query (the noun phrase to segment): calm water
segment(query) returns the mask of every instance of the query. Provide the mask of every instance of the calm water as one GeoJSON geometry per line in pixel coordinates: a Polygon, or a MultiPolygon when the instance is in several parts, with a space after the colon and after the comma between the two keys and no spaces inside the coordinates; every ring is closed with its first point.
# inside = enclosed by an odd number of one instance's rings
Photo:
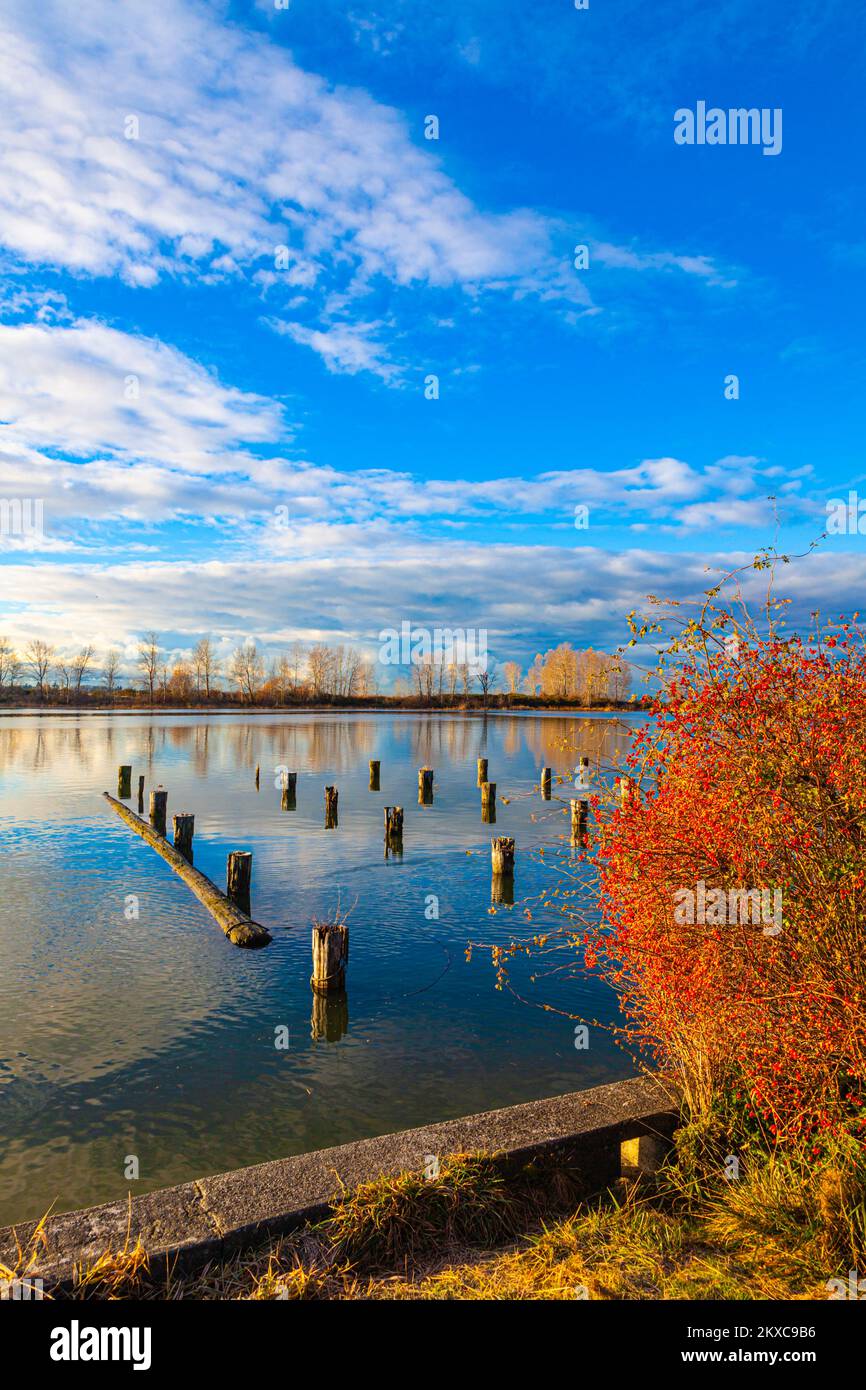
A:
{"type": "MultiPolygon", "coordinates": [[[[4,889],[0,903],[0,1223],[120,1197],[226,1169],[592,1085],[630,1074],[629,1063],[598,1029],[587,1052],[574,1049],[573,1023],[496,991],[488,954],[464,955],[469,939],[495,941],[533,932],[519,900],[551,880],[529,849],[555,841],[567,826],[559,805],[529,794],[543,764],[573,772],[568,744],[607,759],[627,743],[634,720],[548,716],[454,717],[380,714],[217,716],[163,715],[0,718],[0,836],[4,889]],[[196,813],[195,864],[224,887],[226,852],[237,847],[254,851],[252,915],[273,931],[273,944],[257,953],[235,949],[170,868],[111,812],[99,793],[115,789],[120,762],[169,790],[169,810],[196,813]],[[312,1019],[310,920],[340,905],[352,908],[347,1028],[330,1041],[312,1019]],[[491,915],[491,835],[515,835],[518,848],[515,908],[491,915]],[[485,755],[499,794],[496,828],[482,823],[475,765],[485,755]],[[384,858],[383,805],[405,807],[403,859],[384,858]],[[282,811],[273,771],[281,763],[298,772],[296,810],[282,811]],[[339,786],[340,828],[324,830],[323,787],[339,786]],[[435,803],[417,805],[417,769],[435,768],[435,803]],[[381,792],[368,791],[368,759],[381,759],[381,792]],[[141,1178],[131,1183],[123,1174],[127,1155],[138,1156],[141,1178]],[[139,897],[139,920],[124,915],[131,893],[139,897]],[[289,1029],[289,1048],[275,1048],[276,1028],[289,1029]]],[[[616,1017],[613,998],[593,979],[530,983],[526,966],[514,974],[527,996],[605,1020],[616,1017]]]]}

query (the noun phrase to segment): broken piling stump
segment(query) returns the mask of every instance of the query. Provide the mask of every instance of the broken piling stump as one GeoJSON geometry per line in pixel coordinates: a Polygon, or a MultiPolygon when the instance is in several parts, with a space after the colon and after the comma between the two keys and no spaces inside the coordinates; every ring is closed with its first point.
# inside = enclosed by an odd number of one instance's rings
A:
{"type": "Polygon", "coordinates": [[[478,757],[477,762],[477,785],[481,786],[487,781],[488,775],[488,759],[484,757],[478,757]]]}
{"type": "Polygon", "coordinates": [[[126,799],[131,797],[131,783],[132,769],[131,765],[120,765],[118,768],[118,798],[126,799]]]}
{"type": "Polygon", "coordinates": [[[255,770],[255,784],[257,791],[260,786],[260,765],[257,764],[255,770]]]}
{"type": "Polygon", "coordinates": [[[425,767],[419,770],[418,777],[418,796],[419,804],[423,804],[427,805],[432,804],[433,798],[433,791],[434,769],[425,767]]]}
{"type": "Polygon", "coordinates": [[[179,813],[173,816],[173,837],[174,847],[188,862],[193,863],[194,814],[188,813],[179,813]]]}
{"type": "Polygon", "coordinates": [[[167,814],[167,791],[160,786],[150,792],[150,825],[165,839],[167,826],[166,818],[167,814]]]}
{"type": "Polygon", "coordinates": [[[514,874],[515,841],[513,837],[495,837],[491,843],[491,858],[492,870],[495,875],[505,876],[514,874]]]}
{"type": "Polygon", "coordinates": [[[336,828],[338,825],[338,789],[333,786],[325,786],[325,828],[336,828]]]}
{"type": "Polygon", "coordinates": [[[551,800],[551,794],[552,776],[550,767],[543,767],[541,774],[541,794],[543,799],[547,800],[551,800]]]}
{"type": "Polygon", "coordinates": [[[144,811],[144,797],[145,779],[144,775],[140,775],[138,781],[138,811],[139,815],[143,815],[144,811]]]}
{"type": "Polygon", "coordinates": [[[271,941],[271,934],[260,924],[253,921],[226,897],[209,878],[193,867],[158,831],[121,802],[105,792],[104,797],[115,812],[168,863],[210,913],[233,945],[246,948],[257,948],[265,946],[271,941]]]}
{"type": "Polygon", "coordinates": [[[588,812],[588,802],[584,799],[571,799],[571,837],[573,845],[585,841],[587,834],[588,812]]]}
{"type": "Polygon", "coordinates": [[[314,923],[312,930],[312,947],[313,969],[310,984],[316,994],[340,993],[345,987],[345,973],[349,952],[349,936],[348,925],[342,921],[327,923],[314,923]]]}
{"type": "Polygon", "coordinates": [[[226,897],[249,917],[251,900],[251,892],[252,852],[244,851],[231,851],[227,858],[227,882],[226,897]]]}
{"type": "Polygon", "coordinates": [[[486,823],[495,823],[496,819],[496,783],[484,782],[481,786],[481,798],[482,820],[486,823]]]}
{"type": "Polygon", "coordinates": [[[369,791],[380,791],[380,760],[369,760],[369,791]]]}
{"type": "Polygon", "coordinates": [[[395,845],[402,844],[403,830],[403,808],[386,806],[384,810],[385,836],[386,845],[395,845]]]}

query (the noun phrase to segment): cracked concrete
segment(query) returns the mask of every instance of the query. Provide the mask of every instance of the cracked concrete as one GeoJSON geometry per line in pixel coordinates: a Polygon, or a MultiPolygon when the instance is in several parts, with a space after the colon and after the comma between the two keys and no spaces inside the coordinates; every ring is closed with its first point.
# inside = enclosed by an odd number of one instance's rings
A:
{"type": "MultiPolygon", "coordinates": [[[[44,1241],[29,1272],[49,1286],[72,1282],[76,1265],[89,1264],[109,1249],[120,1250],[140,1237],[157,1275],[168,1265],[187,1270],[324,1216],[343,1191],[383,1176],[424,1169],[427,1153],[441,1158],[451,1153],[481,1151],[498,1155],[504,1169],[533,1160],[541,1165],[566,1166],[581,1177],[586,1196],[603,1190],[619,1175],[622,1143],[647,1136],[669,1142],[678,1117],[671,1094],[652,1078],[639,1078],[585,1091],[509,1107],[232,1171],[121,1201],[52,1216],[44,1224],[44,1241]]],[[[26,1249],[38,1225],[31,1221],[0,1229],[0,1264],[16,1267],[19,1244],[26,1249]]]]}

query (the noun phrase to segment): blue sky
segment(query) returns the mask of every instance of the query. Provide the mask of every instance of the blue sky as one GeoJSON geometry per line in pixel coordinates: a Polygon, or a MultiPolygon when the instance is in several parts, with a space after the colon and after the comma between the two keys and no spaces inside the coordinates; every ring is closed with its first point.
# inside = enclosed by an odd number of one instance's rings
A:
{"type": "MultiPolygon", "coordinates": [[[[863,464],[864,18],[849,5],[608,3],[577,12],[570,0],[439,3],[333,0],[156,0],[151,4],[5,2],[0,16],[4,120],[0,194],[0,496],[44,498],[44,535],[0,538],[0,628],[20,643],[37,634],[61,647],[118,645],[132,657],[139,634],[153,626],[178,656],[209,631],[225,651],[253,636],[273,653],[297,638],[376,648],[379,630],[403,622],[486,628],[493,657],[523,661],[561,639],[611,648],[625,636],[623,617],[648,591],[684,596],[703,587],[705,567],[747,557],[774,536],[773,494],[785,549],[801,550],[824,529],[827,499],[866,487],[863,464]],[[782,109],[783,147],[676,145],[673,114],[702,100],[710,106],[782,109]],[[575,245],[589,246],[589,267],[573,268],[575,245]],[[589,527],[575,530],[575,505],[589,507],[589,527]],[[739,400],[724,398],[727,375],[739,377],[739,400]],[[429,115],[439,118],[439,140],[424,139],[429,115]],[[429,375],[439,377],[439,399],[424,397],[429,375]]],[[[835,536],[789,582],[800,606],[862,607],[863,538],[835,536]]]]}

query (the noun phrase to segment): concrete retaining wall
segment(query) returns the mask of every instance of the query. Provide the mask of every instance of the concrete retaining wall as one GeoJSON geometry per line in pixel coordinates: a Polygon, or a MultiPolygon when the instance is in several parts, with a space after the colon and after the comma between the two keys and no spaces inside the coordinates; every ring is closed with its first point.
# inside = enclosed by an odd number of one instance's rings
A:
{"type": "MultiPolygon", "coordinates": [[[[325,1215],[343,1190],[380,1177],[424,1169],[426,1156],[481,1151],[496,1154],[505,1168],[534,1160],[568,1167],[579,1176],[586,1197],[605,1190],[621,1173],[621,1144],[635,1140],[669,1142],[678,1118],[670,1094],[655,1080],[640,1078],[536,1102],[532,1102],[240,1169],[133,1198],[50,1217],[45,1226],[45,1243],[31,1277],[43,1277],[46,1287],[70,1282],[76,1264],[91,1262],[108,1249],[122,1250],[129,1235],[132,1246],[140,1235],[156,1273],[168,1262],[187,1271],[325,1215]]],[[[26,1222],[0,1229],[0,1263],[15,1266],[18,1241],[26,1248],[37,1223],[26,1222]]]]}

